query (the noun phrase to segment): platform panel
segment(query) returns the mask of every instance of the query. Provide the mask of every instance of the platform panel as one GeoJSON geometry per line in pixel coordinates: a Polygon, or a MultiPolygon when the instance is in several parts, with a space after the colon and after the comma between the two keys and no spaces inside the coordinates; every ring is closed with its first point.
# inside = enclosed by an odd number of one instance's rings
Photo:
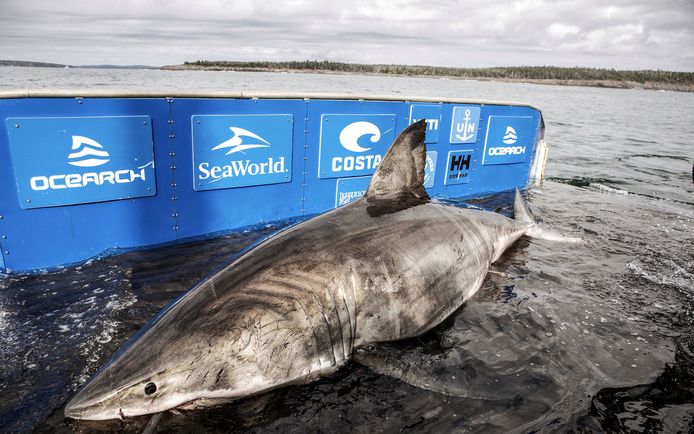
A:
{"type": "Polygon", "coordinates": [[[393,139],[410,124],[420,119],[427,119],[425,186],[431,196],[470,197],[526,186],[543,127],[540,111],[523,105],[459,103],[422,101],[286,98],[165,98],[160,96],[149,98],[0,98],[0,270],[25,271],[78,262],[114,248],[135,248],[183,240],[279,219],[319,213],[360,198],[393,139]]]}

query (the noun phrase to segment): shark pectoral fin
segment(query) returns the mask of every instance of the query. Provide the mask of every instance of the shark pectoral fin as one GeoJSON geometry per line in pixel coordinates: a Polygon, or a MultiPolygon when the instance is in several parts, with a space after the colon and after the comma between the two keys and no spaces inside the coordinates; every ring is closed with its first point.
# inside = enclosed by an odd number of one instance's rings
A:
{"type": "Polygon", "coordinates": [[[454,390],[450,390],[446,381],[435,379],[427,369],[432,364],[431,360],[423,360],[414,348],[408,351],[393,348],[386,345],[374,345],[358,349],[353,355],[353,360],[380,375],[387,376],[417,388],[423,389],[450,396],[457,395],[459,391],[453,386],[454,390]]]}
{"type": "Polygon", "coordinates": [[[512,392],[494,387],[489,387],[486,383],[490,377],[478,376],[478,371],[485,373],[490,369],[476,360],[469,354],[465,353],[466,359],[462,361],[457,352],[435,355],[414,346],[401,347],[386,343],[362,348],[353,354],[353,359],[358,363],[381,375],[387,376],[416,388],[448,396],[486,400],[509,399],[513,396],[512,392]]]}
{"type": "Polygon", "coordinates": [[[584,242],[582,239],[574,237],[569,237],[555,231],[544,228],[537,224],[528,209],[527,205],[521,195],[520,191],[516,188],[514,204],[514,220],[520,223],[528,225],[525,234],[526,235],[532,238],[552,241],[576,243],[579,242],[584,242]]]}
{"type": "Polygon", "coordinates": [[[407,127],[395,140],[379,165],[377,170],[372,179],[365,195],[365,199],[369,205],[367,210],[372,217],[391,213],[429,202],[429,197],[423,185],[426,160],[426,147],[425,143],[426,121],[421,120],[407,127]]]}

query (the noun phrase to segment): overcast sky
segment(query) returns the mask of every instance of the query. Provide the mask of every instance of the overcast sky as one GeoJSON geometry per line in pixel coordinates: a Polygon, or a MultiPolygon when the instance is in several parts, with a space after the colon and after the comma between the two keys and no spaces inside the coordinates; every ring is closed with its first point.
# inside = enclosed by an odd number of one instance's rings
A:
{"type": "Polygon", "coordinates": [[[467,67],[526,65],[589,66],[623,69],[662,69],[694,71],[694,0],[552,1],[548,0],[484,1],[420,0],[332,2],[328,0],[255,1],[185,0],[0,0],[0,59],[31,60],[73,64],[132,64],[165,65],[201,59],[220,60],[284,60],[325,59],[348,62],[422,64],[467,67]]]}

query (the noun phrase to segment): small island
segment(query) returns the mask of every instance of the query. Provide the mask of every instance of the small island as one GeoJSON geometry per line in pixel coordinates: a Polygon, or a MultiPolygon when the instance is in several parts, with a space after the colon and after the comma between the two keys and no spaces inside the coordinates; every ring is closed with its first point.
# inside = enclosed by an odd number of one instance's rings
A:
{"type": "Polygon", "coordinates": [[[27,61],[13,60],[6,60],[0,59],[0,66],[30,67],[45,67],[60,68],[64,68],[69,65],[44,62],[27,61]]]}
{"type": "Polygon", "coordinates": [[[678,72],[659,70],[638,70],[634,71],[578,67],[532,66],[479,68],[461,68],[419,65],[362,64],[327,61],[292,61],[280,62],[258,61],[215,61],[199,60],[178,65],[163,66],[165,70],[253,71],[266,72],[298,72],[393,75],[436,77],[476,80],[485,80],[557,85],[664,90],[693,92],[694,88],[694,72],[678,72]]]}

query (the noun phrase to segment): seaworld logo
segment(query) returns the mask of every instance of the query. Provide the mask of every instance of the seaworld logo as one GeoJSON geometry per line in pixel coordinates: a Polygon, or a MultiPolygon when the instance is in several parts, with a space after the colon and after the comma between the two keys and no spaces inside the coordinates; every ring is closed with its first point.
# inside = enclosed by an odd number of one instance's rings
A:
{"type": "Polygon", "coordinates": [[[248,130],[238,127],[230,127],[229,129],[234,135],[233,137],[212,148],[213,151],[226,148],[230,149],[225,153],[227,155],[255,148],[270,147],[270,143],[266,140],[258,135],[248,130]],[[250,138],[249,142],[244,142],[244,137],[250,138]]]}
{"type": "MultiPolygon", "coordinates": [[[[253,161],[249,159],[241,160],[232,160],[229,164],[221,165],[214,165],[208,162],[203,162],[198,165],[198,180],[210,180],[207,182],[212,183],[228,178],[274,174],[289,172],[285,164],[285,157],[281,156],[278,158],[268,157],[266,161],[260,162],[253,161]]],[[[254,132],[238,127],[229,127],[229,130],[233,133],[233,137],[213,147],[212,151],[223,149],[228,149],[225,155],[228,155],[252,149],[261,148],[270,148],[271,144],[270,142],[254,132]]]]}

